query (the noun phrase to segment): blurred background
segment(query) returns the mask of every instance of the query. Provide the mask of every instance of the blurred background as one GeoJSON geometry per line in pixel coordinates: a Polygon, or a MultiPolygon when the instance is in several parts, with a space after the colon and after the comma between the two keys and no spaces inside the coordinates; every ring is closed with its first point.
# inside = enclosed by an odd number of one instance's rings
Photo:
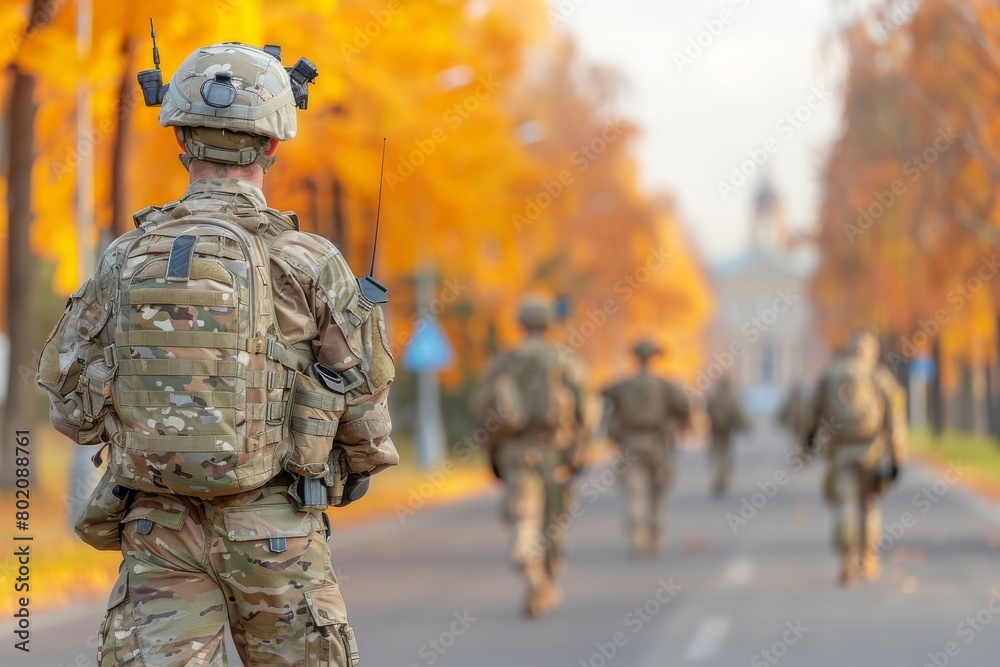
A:
{"type": "MultiPolygon", "coordinates": [[[[33,653],[14,652],[12,635],[4,632],[3,664],[93,665],[94,636],[120,558],[91,550],[73,537],[69,518],[96,480],[86,452],[61,439],[46,425],[46,399],[33,383],[38,352],[69,296],[91,273],[102,246],[133,227],[132,212],[180,198],[188,182],[171,132],[143,104],[135,73],[152,66],[148,18],[154,17],[165,79],[195,47],[221,41],[281,44],[287,63],[305,55],[320,69],[295,140],[283,144],[264,188],[271,207],[297,210],[303,228],[336,242],[357,274],[366,273],[372,252],[382,138],[388,138],[375,275],[389,287],[388,334],[400,371],[392,393],[394,436],[404,464],[379,478],[365,502],[335,513],[334,554],[367,664],[747,664],[987,665],[1000,643],[986,628],[999,611],[1000,475],[1000,290],[995,285],[1000,228],[1000,6],[975,0],[547,0],[226,0],[125,3],[102,0],[0,0],[0,258],[0,420],[3,553],[13,553],[14,430],[31,431],[33,653]],[[738,443],[736,476],[728,499],[711,501],[702,432],[692,433],[679,454],[670,543],[662,559],[637,565],[626,559],[619,495],[606,484],[575,525],[565,610],[533,626],[517,618],[517,580],[504,563],[504,539],[495,508],[497,487],[474,447],[467,399],[494,353],[517,343],[516,305],[524,293],[558,295],[564,314],[551,339],[584,360],[594,391],[633,370],[629,346],[642,335],[666,348],[655,369],[679,382],[698,409],[719,376],[730,374],[756,427],[738,443]],[[828,358],[857,326],[874,327],[883,341],[883,359],[908,390],[916,465],[886,506],[887,527],[908,513],[918,518],[887,546],[887,576],[861,592],[837,592],[818,465],[796,473],[748,517],[743,505],[785,471],[793,436],[773,423],[793,386],[809,391],[828,358]],[[625,619],[672,576],[683,591],[635,630],[625,619]],[[467,610],[482,620],[455,637],[450,615],[467,610]],[[813,628],[789,645],[786,623],[813,628]],[[618,629],[630,641],[601,650],[618,629]],[[966,618],[983,627],[966,640],[966,618]],[[930,489],[927,513],[916,497],[930,489]],[[734,513],[751,525],[733,529],[734,513]]],[[[0,613],[14,613],[16,561],[0,556],[0,613]]]]}

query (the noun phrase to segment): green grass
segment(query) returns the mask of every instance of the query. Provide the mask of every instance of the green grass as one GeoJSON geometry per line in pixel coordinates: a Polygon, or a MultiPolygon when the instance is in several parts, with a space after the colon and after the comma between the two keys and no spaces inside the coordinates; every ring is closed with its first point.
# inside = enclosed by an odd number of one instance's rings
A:
{"type": "Polygon", "coordinates": [[[957,432],[947,432],[937,438],[928,430],[918,430],[911,433],[910,444],[914,454],[934,459],[943,463],[952,462],[959,462],[973,469],[977,474],[990,479],[1000,481],[1000,445],[990,438],[957,432]]]}

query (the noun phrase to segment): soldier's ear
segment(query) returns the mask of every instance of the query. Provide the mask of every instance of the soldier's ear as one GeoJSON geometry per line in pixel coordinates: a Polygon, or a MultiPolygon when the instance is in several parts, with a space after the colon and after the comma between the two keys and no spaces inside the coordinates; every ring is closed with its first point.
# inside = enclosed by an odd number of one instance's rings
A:
{"type": "Polygon", "coordinates": [[[269,157],[273,155],[276,151],[278,147],[279,141],[273,138],[269,138],[269,142],[264,148],[264,155],[269,157]]]}

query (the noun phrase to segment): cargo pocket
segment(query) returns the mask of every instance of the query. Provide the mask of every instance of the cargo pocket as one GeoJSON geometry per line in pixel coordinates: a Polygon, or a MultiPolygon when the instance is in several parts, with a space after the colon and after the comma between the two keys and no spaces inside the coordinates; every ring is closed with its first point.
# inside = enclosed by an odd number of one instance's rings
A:
{"type": "Polygon", "coordinates": [[[131,494],[130,490],[117,484],[110,470],[106,470],[75,522],[74,529],[79,538],[93,548],[100,550],[119,550],[121,546],[120,527],[127,510],[131,494]]]}
{"type": "Polygon", "coordinates": [[[99,356],[92,360],[81,375],[79,381],[78,392],[81,397],[83,414],[86,421],[92,423],[102,421],[112,404],[112,386],[115,375],[116,369],[108,366],[103,356],[99,356]]]}
{"type": "Polygon", "coordinates": [[[128,572],[123,565],[108,600],[107,611],[99,632],[99,641],[97,659],[98,667],[116,667],[120,665],[128,665],[139,667],[145,664],[141,656],[132,611],[127,578],[128,572]]]}
{"type": "Polygon", "coordinates": [[[291,413],[290,430],[293,443],[292,453],[285,465],[286,469],[295,474],[311,478],[321,478],[329,473],[329,458],[340,419],[346,408],[345,396],[329,391],[318,381],[311,376],[299,373],[296,377],[291,413]]]}
{"type": "MultiPolygon", "coordinates": [[[[179,531],[183,527],[189,512],[188,508],[178,500],[165,496],[155,496],[141,499],[128,511],[122,522],[123,526],[122,535],[129,539],[140,543],[147,536],[151,534],[156,526],[168,529],[172,531],[179,531]]],[[[150,545],[143,547],[152,550],[150,545]]]]}
{"type": "Polygon", "coordinates": [[[305,667],[357,667],[360,663],[357,643],[353,631],[347,623],[346,607],[342,596],[337,585],[328,585],[305,593],[305,598],[315,627],[307,635],[306,658],[305,667]]]}

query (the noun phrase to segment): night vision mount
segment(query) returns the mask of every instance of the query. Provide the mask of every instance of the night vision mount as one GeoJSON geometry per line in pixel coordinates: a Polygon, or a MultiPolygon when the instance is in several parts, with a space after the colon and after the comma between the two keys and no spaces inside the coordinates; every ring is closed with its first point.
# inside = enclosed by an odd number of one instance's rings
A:
{"type": "MultiPolygon", "coordinates": [[[[155,28],[151,17],[150,22],[152,45],[152,52],[154,68],[139,72],[137,76],[146,106],[161,106],[170,84],[163,84],[159,53],[156,41],[155,28]]],[[[296,107],[304,110],[308,108],[308,85],[314,82],[318,75],[318,70],[314,63],[305,58],[301,58],[292,66],[285,69],[289,77],[296,107]]],[[[227,108],[233,104],[237,96],[231,73],[223,71],[216,74],[214,79],[207,80],[201,89],[201,95],[207,105],[216,108],[227,108]]],[[[276,45],[265,45],[263,50],[281,63],[281,47],[276,45]]]]}

